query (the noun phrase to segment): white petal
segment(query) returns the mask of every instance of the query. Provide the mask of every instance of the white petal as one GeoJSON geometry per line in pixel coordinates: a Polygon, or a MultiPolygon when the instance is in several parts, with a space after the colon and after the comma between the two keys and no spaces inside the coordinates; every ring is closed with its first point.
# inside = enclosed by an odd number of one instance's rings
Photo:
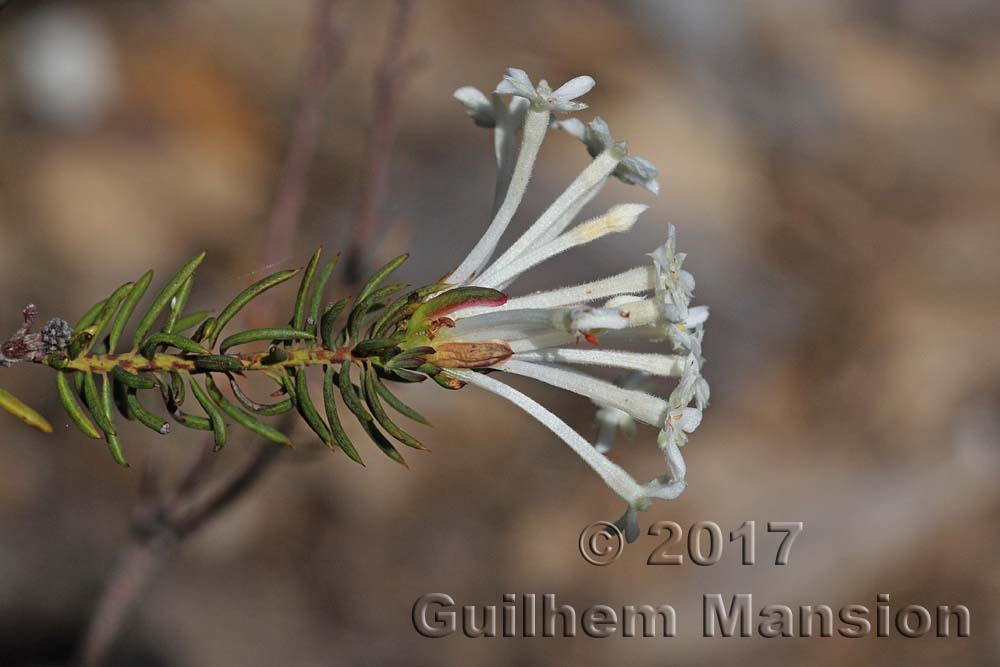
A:
{"type": "Polygon", "coordinates": [[[578,76],[565,83],[554,91],[551,96],[559,100],[566,101],[572,100],[581,96],[592,90],[596,83],[592,77],[588,76],[578,76]]]}
{"type": "Polygon", "coordinates": [[[559,129],[564,131],[582,141],[585,133],[585,127],[582,121],[574,117],[570,117],[563,120],[555,121],[554,125],[559,129]]]}
{"type": "Polygon", "coordinates": [[[505,94],[519,95],[532,100],[538,96],[535,88],[530,79],[525,71],[515,68],[508,68],[508,73],[498,85],[494,92],[505,94]]]}
{"type": "Polygon", "coordinates": [[[683,409],[671,411],[669,417],[672,428],[688,433],[694,432],[700,424],[702,419],[702,412],[695,408],[683,408],[683,409]]]}

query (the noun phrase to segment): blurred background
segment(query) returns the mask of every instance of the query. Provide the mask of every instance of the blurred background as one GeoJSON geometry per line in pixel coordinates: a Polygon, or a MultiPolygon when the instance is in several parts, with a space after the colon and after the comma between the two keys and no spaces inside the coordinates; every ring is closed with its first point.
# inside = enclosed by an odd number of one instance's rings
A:
{"type": "MultiPolygon", "coordinates": [[[[494,176],[490,133],[471,124],[450,93],[463,84],[490,90],[510,65],[557,84],[582,73],[598,80],[582,118],[601,115],[632,150],[660,166],[662,193],[635,232],[606,239],[549,263],[514,286],[523,292],[585,280],[643,263],[672,221],[697,281],[696,301],[712,307],[704,348],[714,401],[686,450],[690,487],[678,501],[657,505],[640,520],[715,521],[726,531],[757,521],[757,566],[741,566],[735,543],[714,566],[648,566],[645,561],[661,539],[645,535],[610,567],[590,567],[576,551],[579,531],[593,520],[617,518],[623,508],[595,475],[555,437],[511,406],[471,389],[450,393],[420,384],[400,392],[435,424],[413,429],[434,452],[408,454],[409,472],[362,444],[366,470],[317,449],[304,425],[294,433],[300,446],[164,564],[124,627],[110,665],[524,664],[625,659],[634,664],[906,663],[999,664],[1000,430],[1000,261],[1000,7],[985,1],[808,2],[524,1],[467,3],[417,1],[407,22],[405,52],[420,62],[402,81],[396,137],[368,264],[412,249],[403,279],[428,283],[458,263],[487,226],[494,176]],[[446,592],[462,604],[500,604],[503,592],[551,593],[580,610],[594,604],[672,604],[679,614],[679,636],[672,639],[424,639],[411,626],[413,601],[430,592],[446,592]],[[701,595],[753,593],[756,604],[875,605],[876,593],[890,593],[893,605],[966,604],[973,614],[969,639],[702,639],[701,595]],[[780,536],[765,532],[766,521],[804,521],[787,567],[771,564],[780,536]]],[[[15,0],[0,9],[0,333],[16,330],[24,303],[72,320],[116,286],[152,267],[161,278],[201,248],[209,251],[190,307],[215,307],[268,271],[302,265],[315,247],[345,248],[358,217],[375,86],[394,3],[337,0],[338,56],[299,229],[274,267],[261,267],[264,224],[279,181],[315,13],[310,3],[216,0],[54,2],[15,0]]],[[[142,461],[152,456],[173,471],[203,447],[202,437],[179,429],[164,439],[124,426],[132,470],[118,469],[103,448],[66,425],[47,370],[21,365],[0,373],[2,383],[50,418],[58,433],[45,437],[0,414],[0,662],[7,665],[68,664],[128,533],[142,461]]],[[[550,135],[515,227],[522,230],[588,161],[572,137],[550,135]]],[[[517,383],[592,439],[596,432],[588,402],[526,381],[517,383]]],[[[643,479],[663,468],[653,430],[643,430],[615,450],[617,459],[643,479]]],[[[653,198],[613,181],[592,208],[653,198]]],[[[240,432],[215,463],[223,471],[255,444],[240,432]]]]}

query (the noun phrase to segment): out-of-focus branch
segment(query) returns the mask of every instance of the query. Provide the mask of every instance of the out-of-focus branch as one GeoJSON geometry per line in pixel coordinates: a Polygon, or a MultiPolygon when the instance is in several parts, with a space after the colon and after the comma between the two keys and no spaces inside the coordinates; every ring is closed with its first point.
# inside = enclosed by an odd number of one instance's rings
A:
{"type": "Polygon", "coordinates": [[[417,59],[404,59],[405,38],[412,23],[412,0],[397,0],[395,10],[388,30],[382,59],[375,73],[375,91],[373,103],[372,124],[369,131],[364,177],[358,204],[358,223],[354,228],[345,262],[347,281],[356,285],[366,273],[366,252],[381,226],[379,207],[385,187],[389,161],[398,130],[398,104],[406,79],[419,66],[417,59]]]}
{"type": "Polygon", "coordinates": [[[311,38],[311,47],[307,53],[307,60],[291,136],[281,179],[267,224],[261,256],[267,266],[284,260],[291,253],[308,187],[309,173],[317,151],[323,126],[325,104],[334,72],[341,59],[342,50],[333,16],[334,0],[317,0],[311,38]]]}

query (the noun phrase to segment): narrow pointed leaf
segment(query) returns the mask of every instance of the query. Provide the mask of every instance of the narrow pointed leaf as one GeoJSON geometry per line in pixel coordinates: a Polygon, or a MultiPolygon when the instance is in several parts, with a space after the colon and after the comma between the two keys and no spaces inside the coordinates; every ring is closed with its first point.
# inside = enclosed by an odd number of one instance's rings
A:
{"type": "Polygon", "coordinates": [[[92,414],[97,425],[105,434],[116,435],[115,427],[111,417],[110,410],[105,410],[102,397],[98,390],[94,374],[90,372],[83,372],[83,394],[84,402],[88,409],[92,414]]]}
{"type": "Polygon", "coordinates": [[[242,406],[247,410],[252,413],[264,416],[272,416],[282,414],[295,407],[291,398],[287,398],[282,401],[272,404],[262,404],[254,401],[248,396],[245,393],[232,375],[228,375],[229,382],[234,395],[242,406]]]}
{"type": "Polygon", "coordinates": [[[107,300],[93,323],[85,329],[85,333],[90,334],[91,338],[90,342],[82,347],[81,353],[87,355],[94,343],[99,337],[114,315],[119,306],[126,298],[133,288],[134,283],[128,282],[117,288],[107,300]]]}
{"type": "Polygon", "coordinates": [[[398,412],[415,421],[422,424],[429,425],[429,421],[414,409],[404,403],[387,388],[382,380],[376,374],[373,379],[377,393],[381,398],[398,412]]]}
{"type": "Polygon", "coordinates": [[[349,301],[350,297],[344,297],[328,307],[325,311],[322,318],[320,326],[320,333],[323,344],[327,349],[334,349],[335,345],[335,339],[333,333],[333,328],[337,320],[349,301]]]}
{"type": "Polygon", "coordinates": [[[192,393],[208,417],[214,437],[214,450],[219,451],[225,446],[227,439],[227,428],[221,411],[211,399],[205,390],[201,387],[196,378],[188,377],[188,383],[192,393]]]}
{"type": "Polygon", "coordinates": [[[334,378],[338,372],[332,368],[327,368],[324,377],[323,392],[325,408],[332,436],[336,442],[349,458],[364,466],[363,460],[344,430],[340,420],[335,401],[334,378]]]}
{"type": "Polygon", "coordinates": [[[85,414],[76,394],[70,385],[69,374],[60,370],[57,374],[57,391],[61,402],[65,410],[74,424],[87,436],[94,439],[103,439],[102,433],[85,414]]]}
{"type": "MultiPolygon", "coordinates": [[[[102,375],[102,382],[99,409],[102,414],[108,423],[112,423],[113,395],[113,383],[111,378],[107,375],[102,375]]],[[[114,460],[120,465],[124,467],[130,467],[124,455],[116,433],[112,427],[112,431],[105,430],[105,439],[108,446],[109,452],[114,460]]]]}
{"type": "Polygon", "coordinates": [[[169,331],[165,326],[164,333],[175,333],[180,334],[201,324],[211,315],[211,311],[198,311],[178,319],[175,325],[169,331]]]}
{"type": "Polygon", "coordinates": [[[237,372],[242,370],[243,366],[240,359],[232,356],[222,355],[202,355],[194,358],[194,366],[196,370],[206,372],[237,372]]]}
{"type": "Polygon", "coordinates": [[[177,324],[187,304],[194,281],[194,275],[187,278],[181,285],[176,294],[171,298],[166,322],[161,331],[165,333],[172,333],[177,332],[177,324]]]}
{"type": "Polygon", "coordinates": [[[375,355],[396,346],[397,341],[390,339],[367,339],[357,344],[353,349],[352,354],[357,357],[365,357],[375,355]]]}
{"type": "Polygon", "coordinates": [[[103,308],[107,301],[107,298],[94,304],[81,318],[74,328],[74,333],[78,334],[91,325],[96,321],[97,317],[103,308]]]}
{"type": "Polygon", "coordinates": [[[53,429],[49,422],[36,411],[16,397],[0,387],[0,408],[15,416],[26,424],[43,432],[47,433],[51,433],[53,429]]]}
{"type": "Polygon", "coordinates": [[[298,274],[302,269],[292,269],[274,273],[260,280],[241,292],[221,311],[212,327],[209,338],[209,347],[212,347],[224,328],[248,303],[268,290],[288,280],[298,274]]]}
{"type": "Polygon", "coordinates": [[[152,358],[155,354],[157,346],[170,346],[191,354],[197,354],[202,355],[211,354],[210,350],[191,339],[178,334],[160,333],[149,337],[143,345],[140,353],[147,358],[152,358]]]}
{"type": "Polygon", "coordinates": [[[362,382],[365,389],[365,399],[371,413],[382,428],[398,441],[412,448],[423,450],[428,450],[418,440],[394,423],[388,415],[379,401],[376,386],[373,380],[374,372],[370,369],[362,369],[362,382]]]}
{"type": "Polygon", "coordinates": [[[148,271],[136,281],[122,303],[120,308],[112,323],[108,343],[108,352],[114,352],[128,321],[133,314],[138,303],[146,291],[153,277],[153,271],[148,271]]]}
{"type": "Polygon", "coordinates": [[[391,260],[377,271],[373,275],[365,284],[357,296],[356,301],[359,303],[368,297],[390,273],[394,271],[408,259],[409,255],[407,252],[391,260]]]}
{"type": "Polygon", "coordinates": [[[366,298],[358,300],[355,306],[349,314],[347,327],[349,340],[356,339],[361,328],[365,317],[373,310],[377,309],[382,301],[401,289],[408,287],[408,284],[395,284],[379,288],[370,293],[366,298]]]}
{"type": "Polygon", "coordinates": [[[372,417],[365,409],[361,399],[355,390],[350,377],[351,362],[347,362],[341,365],[338,377],[338,382],[342,397],[347,407],[357,419],[364,430],[380,450],[391,459],[402,465],[407,466],[402,456],[392,444],[375,425],[372,417]]]}
{"type": "Polygon", "coordinates": [[[319,273],[316,286],[313,292],[312,300],[309,309],[307,323],[309,330],[314,332],[318,335],[320,326],[319,315],[324,293],[327,284],[339,260],[339,255],[334,260],[327,262],[319,273]]]}
{"type": "Polygon", "coordinates": [[[170,425],[162,418],[146,410],[139,401],[134,389],[126,390],[125,397],[127,408],[132,417],[155,432],[161,435],[167,435],[170,431],[170,425]]]}
{"type": "Polygon", "coordinates": [[[142,375],[131,373],[125,370],[120,366],[114,366],[111,373],[115,380],[130,388],[137,389],[151,389],[156,386],[156,382],[151,378],[142,375]]]}
{"type": "Polygon", "coordinates": [[[285,328],[266,328],[252,329],[234,334],[223,340],[220,346],[220,352],[224,354],[232,347],[252,342],[264,340],[275,340],[279,341],[288,340],[314,340],[315,336],[307,331],[284,327],[285,328]]]}
{"type": "Polygon", "coordinates": [[[304,327],[307,315],[308,298],[318,263],[322,252],[322,247],[315,251],[305,269],[298,292],[293,313],[292,324],[293,328],[300,330],[304,327]]]}
{"type": "Polygon", "coordinates": [[[218,407],[224,411],[232,419],[252,432],[273,442],[287,446],[291,445],[290,440],[281,432],[269,425],[255,418],[227,399],[221,392],[211,376],[206,376],[205,385],[209,395],[218,407]]]}
{"type": "Polygon", "coordinates": [[[294,375],[295,387],[295,403],[300,414],[309,426],[313,430],[323,443],[332,448],[335,444],[331,432],[316,409],[308,390],[306,369],[289,369],[290,374],[294,375]]]}
{"type": "Polygon", "coordinates": [[[189,261],[176,273],[170,279],[155,298],[150,308],[142,318],[134,335],[134,349],[138,348],[142,343],[160,315],[183,284],[197,269],[205,257],[205,252],[202,252],[189,261]]]}

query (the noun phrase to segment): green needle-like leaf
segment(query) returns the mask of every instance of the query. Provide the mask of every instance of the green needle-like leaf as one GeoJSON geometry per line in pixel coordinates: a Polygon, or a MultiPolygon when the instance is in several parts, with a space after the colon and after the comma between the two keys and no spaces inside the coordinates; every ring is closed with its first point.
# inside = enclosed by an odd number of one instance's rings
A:
{"type": "Polygon", "coordinates": [[[315,251],[305,269],[297,295],[293,313],[292,323],[292,327],[299,330],[304,328],[307,315],[306,309],[309,295],[314,275],[322,252],[322,247],[315,251]]]}
{"type": "Polygon", "coordinates": [[[74,424],[87,436],[94,439],[102,439],[102,433],[85,414],[69,381],[69,373],[60,370],[57,374],[57,391],[61,402],[65,410],[74,424]]]}
{"type": "Polygon", "coordinates": [[[295,403],[302,417],[323,443],[332,448],[335,444],[332,434],[315,407],[309,393],[305,369],[288,369],[295,379],[295,403]]]}
{"type": "Polygon", "coordinates": [[[127,468],[128,463],[122,450],[111,415],[113,400],[111,379],[106,375],[102,376],[101,390],[98,394],[97,385],[93,373],[86,373],[83,379],[83,391],[84,401],[98,426],[104,433],[104,441],[108,443],[108,450],[117,464],[127,468]]]}
{"type": "Polygon", "coordinates": [[[340,420],[335,401],[334,379],[338,372],[332,368],[327,368],[324,375],[323,393],[325,408],[332,435],[337,443],[349,458],[364,466],[363,460],[344,430],[340,420]]]}
{"type": "Polygon", "coordinates": [[[377,271],[373,275],[364,285],[356,298],[356,302],[359,303],[366,299],[390,273],[394,271],[408,259],[409,255],[407,252],[391,260],[377,271]]]}
{"type": "Polygon", "coordinates": [[[273,442],[287,446],[291,445],[290,440],[278,430],[265,423],[258,420],[227,399],[221,392],[211,376],[206,376],[205,385],[209,395],[218,407],[224,411],[232,419],[252,432],[273,442]]]}
{"type": "Polygon", "coordinates": [[[180,332],[184,329],[177,330],[177,323],[187,304],[194,281],[194,275],[187,278],[181,285],[178,291],[170,300],[170,307],[165,325],[161,332],[168,333],[180,332]]]}
{"type": "Polygon", "coordinates": [[[380,305],[382,301],[396,292],[407,287],[407,284],[395,284],[375,289],[367,297],[358,301],[348,316],[348,323],[347,327],[348,335],[348,340],[356,340],[365,317],[380,305]]]}
{"type": "Polygon", "coordinates": [[[209,349],[197,343],[193,340],[177,334],[160,333],[149,337],[142,347],[141,354],[147,358],[151,358],[155,355],[157,346],[172,346],[184,352],[203,355],[212,353],[209,349]]]}
{"type": "Polygon", "coordinates": [[[120,366],[114,366],[111,372],[114,379],[127,387],[135,389],[151,389],[155,387],[156,383],[152,378],[145,376],[128,372],[120,366]]]}
{"type": "Polygon", "coordinates": [[[384,409],[379,400],[375,383],[373,379],[374,373],[371,369],[363,368],[361,374],[366,402],[372,414],[382,428],[398,441],[415,449],[428,450],[420,442],[393,422],[384,409]]]}
{"type": "Polygon", "coordinates": [[[211,311],[199,311],[178,319],[175,325],[169,330],[165,327],[163,333],[176,333],[180,334],[201,324],[211,315],[211,311]]]}
{"type": "Polygon", "coordinates": [[[212,327],[208,337],[209,341],[209,347],[213,347],[216,341],[224,328],[248,303],[268,290],[288,280],[298,274],[302,269],[291,269],[274,273],[260,280],[241,292],[221,311],[212,327]]]}
{"type": "Polygon", "coordinates": [[[223,340],[219,348],[221,353],[225,354],[227,350],[235,346],[263,340],[275,340],[279,341],[290,340],[314,340],[315,336],[307,331],[290,328],[261,328],[244,331],[230,336],[223,340]]]}
{"type": "Polygon", "coordinates": [[[170,425],[162,418],[150,412],[144,408],[139,401],[134,389],[126,391],[125,397],[127,409],[130,415],[138,421],[152,430],[161,435],[167,435],[170,431],[170,425]]]}
{"type": "Polygon", "coordinates": [[[194,358],[194,365],[196,370],[207,372],[236,372],[242,370],[242,363],[239,358],[223,355],[203,355],[194,358]]]}
{"type": "Polygon", "coordinates": [[[135,333],[133,349],[138,349],[160,315],[183,284],[197,269],[205,257],[204,251],[193,258],[171,277],[154,300],[150,308],[142,318],[135,333]]]}
{"type": "Polygon", "coordinates": [[[197,401],[208,416],[214,436],[214,450],[219,451],[225,446],[227,439],[227,428],[221,411],[211,399],[204,388],[202,388],[196,379],[189,376],[188,381],[191,390],[197,401]]]}
{"type": "Polygon", "coordinates": [[[83,333],[89,334],[91,337],[90,342],[83,346],[81,353],[85,354],[89,352],[94,343],[100,336],[104,329],[111,320],[122,301],[126,299],[134,287],[134,283],[128,282],[117,288],[107,300],[94,321],[94,323],[87,327],[83,333]]]}
{"type": "Polygon", "coordinates": [[[81,318],[74,329],[74,333],[79,333],[94,323],[98,315],[102,310],[107,301],[106,298],[94,304],[81,318]]]}
{"type": "Polygon", "coordinates": [[[398,412],[415,421],[422,424],[429,425],[429,421],[418,412],[404,403],[387,388],[379,376],[375,375],[373,379],[377,393],[381,398],[398,412]]]}
{"type": "Polygon", "coordinates": [[[352,354],[357,357],[366,357],[379,354],[390,348],[395,348],[398,342],[392,339],[384,338],[386,339],[368,339],[360,342],[352,349],[352,354]]]}
{"type": "Polygon", "coordinates": [[[336,343],[333,334],[333,328],[336,321],[337,320],[349,301],[349,297],[344,297],[328,307],[325,311],[322,318],[320,326],[320,333],[322,342],[327,349],[334,349],[336,343]]]}
{"type": "Polygon", "coordinates": [[[123,302],[111,326],[108,343],[108,350],[110,354],[114,352],[127,323],[152,280],[153,272],[148,271],[136,281],[123,302]]]}
{"type": "Polygon", "coordinates": [[[0,387],[0,408],[10,413],[28,425],[41,431],[47,433],[51,433],[53,429],[49,422],[36,411],[24,403],[19,399],[0,387]]]}
{"type": "Polygon", "coordinates": [[[291,398],[287,398],[277,403],[271,404],[262,404],[252,400],[245,394],[240,386],[231,375],[228,378],[234,395],[242,406],[248,411],[254,414],[265,416],[273,416],[285,413],[294,407],[293,402],[291,398]]]}
{"type": "Polygon", "coordinates": [[[319,273],[317,283],[314,290],[308,314],[307,324],[310,331],[314,331],[318,334],[320,325],[319,314],[326,286],[339,260],[339,254],[335,259],[325,264],[319,273]]]}
{"type": "MultiPolygon", "coordinates": [[[[84,403],[93,416],[96,423],[103,433],[112,435],[116,435],[116,429],[112,420],[110,410],[105,410],[101,394],[98,391],[94,373],[86,372],[83,375],[83,393],[84,403]]],[[[110,400],[108,404],[110,408],[110,400]]]]}
{"type": "Polygon", "coordinates": [[[346,406],[358,420],[361,426],[380,450],[387,456],[402,465],[406,466],[405,461],[393,445],[377,428],[372,417],[365,409],[361,399],[356,392],[350,378],[351,362],[346,362],[341,365],[338,377],[341,394],[346,406]]]}

